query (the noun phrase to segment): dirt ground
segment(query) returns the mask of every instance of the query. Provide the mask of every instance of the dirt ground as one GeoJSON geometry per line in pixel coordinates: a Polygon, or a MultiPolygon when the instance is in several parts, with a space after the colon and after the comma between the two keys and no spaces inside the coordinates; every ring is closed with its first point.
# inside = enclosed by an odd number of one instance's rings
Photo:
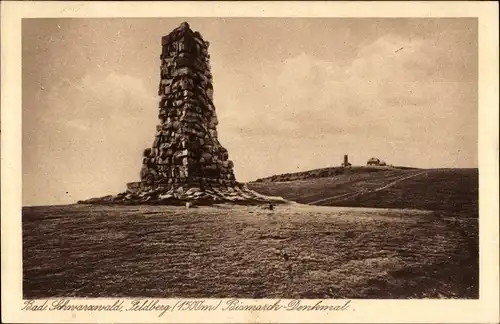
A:
{"type": "Polygon", "coordinates": [[[293,204],[279,207],[272,211],[256,206],[222,206],[193,208],[161,206],[99,206],[81,205],[30,207],[23,208],[23,290],[25,298],[68,297],[169,297],[305,298],[478,298],[478,273],[477,218],[465,217],[459,213],[313,206],[293,204]]]}

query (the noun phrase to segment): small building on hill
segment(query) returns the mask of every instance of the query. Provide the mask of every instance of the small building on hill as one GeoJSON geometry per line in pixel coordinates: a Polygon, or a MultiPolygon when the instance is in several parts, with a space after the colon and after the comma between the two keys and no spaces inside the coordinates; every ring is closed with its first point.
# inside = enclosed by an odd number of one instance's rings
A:
{"type": "Polygon", "coordinates": [[[371,157],[367,162],[367,166],[386,166],[386,163],[377,158],[371,157]]]}

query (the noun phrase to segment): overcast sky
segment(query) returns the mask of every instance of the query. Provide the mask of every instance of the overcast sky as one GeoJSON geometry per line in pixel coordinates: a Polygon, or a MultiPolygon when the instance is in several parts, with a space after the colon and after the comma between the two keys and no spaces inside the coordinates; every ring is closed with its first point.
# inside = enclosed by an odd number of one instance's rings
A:
{"type": "Polygon", "coordinates": [[[185,20],[209,42],[216,109],[219,119],[218,138],[235,164],[235,175],[240,182],[276,174],[339,165],[345,153],[354,165],[363,164],[372,156],[381,158],[391,164],[427,168],[450,167],[477,167],[477,27],[475,19],[371,19],[366,18],[300,19],[213,19],[213,18],[147,19],[23,19],[23,205],[65,204],[81,199],[124,192],[126,182],[138,181],[143,149],[152,146],[157,120],[161,38],[185,20]]]}

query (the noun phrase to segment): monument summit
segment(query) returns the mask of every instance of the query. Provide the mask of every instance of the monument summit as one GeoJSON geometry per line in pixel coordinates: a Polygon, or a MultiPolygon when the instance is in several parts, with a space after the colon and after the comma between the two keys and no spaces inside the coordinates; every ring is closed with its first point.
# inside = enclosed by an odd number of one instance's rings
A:
{"type": "Polygon", "coordinates": [[[229,158],[229,153],[218,140],[217,129],[218,121],[213,99],[214,92],[208,51],[209,43],[203,39],[199,32],[193,32],[188,23],[184,22],[162,39],[162,47],[159,90],[159,120],[153,142],[151,147],[144,150],[140,175],[140,182],[127,183],[127,191],[116,196],[109,196],[87,200],[83,203],[115,203],[124,202],[133,203],[154,202],[171,204],[197,201],[201,203],[212,202],[241,202],[247,203],[278,202],[283,200],[273,197],[266,197],[248,189],[244,184],[237,182],[233,170],[234,164],[229,158]]]}

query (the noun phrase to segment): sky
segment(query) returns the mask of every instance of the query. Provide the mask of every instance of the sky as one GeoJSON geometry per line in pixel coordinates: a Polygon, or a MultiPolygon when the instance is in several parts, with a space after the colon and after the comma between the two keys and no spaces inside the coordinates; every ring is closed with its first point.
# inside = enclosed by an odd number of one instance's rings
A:
{"type": "Polygon", "coordinates": [[[340,165],[345,153],[353,165],[363,165],[371,157],[378,157],[389,164],[427,168],[456,167],[477,167],[478,112],[477,97],[477,20],[470,18],[435,18],[431,19],[397,18],[142,18],[133,19],[113,18],[41,19],[23,19],[22,31],[23,139],[23,206],[66,204],[82,199],[124,192],[127,182],[139,181],[143,150],[152,145],[158,120],[158,86],[160,79],[161,38],[185,20],[209,42],[219,140],[228,150],[238,180],[244,182],[271,175],[340,165]]]}

